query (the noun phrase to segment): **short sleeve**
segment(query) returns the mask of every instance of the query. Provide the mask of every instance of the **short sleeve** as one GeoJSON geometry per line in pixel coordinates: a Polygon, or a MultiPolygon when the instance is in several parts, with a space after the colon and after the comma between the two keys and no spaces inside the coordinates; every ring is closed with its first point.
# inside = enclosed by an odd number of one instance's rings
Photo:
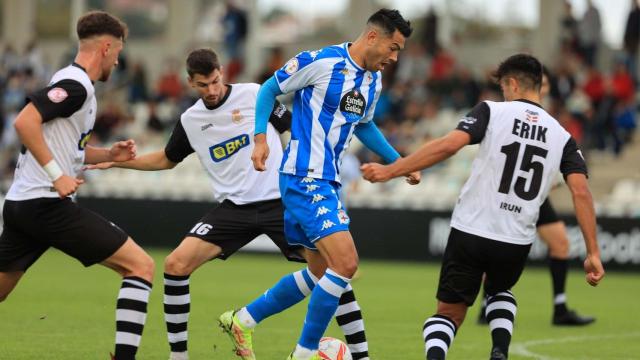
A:
{"type": "Polygon", "coordinates": [[[276,129],[279,133],[283,133],[291,129],[292,113],[286,108],[286,106],[280,103],[276,100],[273,110],[270,115],[269,121],[276,129]]]}
{"type": "Polygon", "coordinates": [[[460,120],[456,128],[458,130],[466,132],[471,136],[471,140],[470,144],[479,144],[483,139],[489,123],[490,115],[490,108],[485,102],[481,102],[474,107],[467,115],[460,120]]]}
{"type": "Polygon", "coordinates": [[[70,79],[64,79],[32,93],[27,96],[27,101],[32,103],[41,115],[43,122],[50,121],[57,118],[65,118],[71,116],[83,106],[87,98],[87,90],[80,82],[70,79]]]}
{"type": "Polygon", "coordinates": [[[570,137],[563,149],[563,153],[560,166],[560,170],[564,177],[572,173],[581,173],[588,176],[588,172],[585,160],[574,139],[570,137]]]}
{"type": "Polygon", "coordinates": [[[281,68],[275,72],[274,76],[276,79],[280,89],[284,93],[289,93],[305,87],[315,82],[322,71],[322,62],[315,61],[319,51],[303,51],[291,59],[281,68]]]}
{"type": "Polygon", "coordinates": [[[171,161],[175,163],[179,163],[183,161],[187,156],[194,152],[194,150],[191,145],[184,129],[180,120],[175,127],[165,148],[165,154],[167,158],[171,161]]]}

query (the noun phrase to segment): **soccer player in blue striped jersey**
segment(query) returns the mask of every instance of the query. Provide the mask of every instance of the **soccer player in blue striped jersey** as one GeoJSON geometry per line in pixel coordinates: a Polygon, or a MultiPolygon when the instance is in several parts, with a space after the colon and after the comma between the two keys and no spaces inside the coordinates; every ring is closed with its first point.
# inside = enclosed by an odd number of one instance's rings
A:
{"type": "MultiPolygon", "coordinates": [[[[304,51],[295,56],[262,85],[257,97],[256,114],[255,146],[252,156],[255,168],[263,172],[269,152],[265,133],[269,111],[277,96],[284,93],[295,92],[290,142],[286,148],[280,169],[280,190],[285,209],[285,231],[289,244],[304,245],[310,269],[323,269],[316,274],[320,279],[313,288],[303,329],[295,349],[289,358],[298,360],[317,359],[318,344],[337,308],[340,296],[349,286],[350,281],[358,266],[357,252],[349,230],[349,218],[339,198],[340,178],[340,163],[353,136],[357,136],[365,145],[390,164],[401,157],[389,144],[372,121],[373,114],[381,89],[381,72],[387,64],[397,61],[398,52],[404,48],[405,41],[412,31],[410,24],[397,10],[381,9],[369,18],[365,29],[356,41],[327,47],[317,51],[304,51]]],[[[271,299],[269,294],[283,294],[282,285],[278,283],[255,301],[237,312],[240,322],[254,324],[285,307],[276,305],[285,300],[271,299]]],[[[421,175],[416,172],[406,176],[409,184],[418,184],[421,175]]],[[[286,307],[293,305],[291,300],[286,307]]]]}

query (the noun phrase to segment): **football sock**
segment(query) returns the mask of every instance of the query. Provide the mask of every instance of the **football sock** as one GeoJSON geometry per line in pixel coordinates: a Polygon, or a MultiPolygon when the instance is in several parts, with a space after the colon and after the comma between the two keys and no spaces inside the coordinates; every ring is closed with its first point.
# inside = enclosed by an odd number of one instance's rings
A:
{"type": "Polygon", "coordinates": [[[341,297],[350,281],[350,279],[340,275],[331,269],[327,269],[323,277],[319,280],[317,285],[312,291],[304,324],[298,343],[301,347],[314,351],[318,349],[319,340],[323,335],[330,321],[335,315],[341,297]]]}
{"type": "Polygon", "coordinates": [[[436,314],[426,320],[423,327],[423,336],[425,343],[426,360],[440,360],[445,359],[448,349],[451,345],[455,336],[457,328],[454,322],[446,316],[436,314]]]}
{"type": "Polygon", "coordinates": [[[549,266],[552,278],[554,299],[554,315],[561,315],[567,312],[565,289],[568,270],[568,259],[549,258],[549,266]]]}
{"type": "Polygon", "coordinates": [[[182,276],[176,275],[172,275],[164,273],[164,310],[167,333],[170,349],[172,353],[183,353],[187,351],[187,343],[188,335],[187,328],[190,310],[190,302],[189,275],[182,276]]]}
{"type": "Polygon", "coordinates": [[[486,312],[486,316],[489,323],[493,345],[493,349],[497,348],[506,356],[507,356],[513,330],[513,326],[517,308],[516,299],[510,291],[501,292],[489,297],[486,312]]]}
{"type": "Polygon", "coordinates": [[[280,281],[251,303],[237,312],[236,316],[243,326],[247,328],[252,328],[264,319],[272,315],[280,312],[303,300],[308,295],[311,293],[314,286],[313,275],[306,267],[305,269],[286,275],[280,279],[280,281]]]}
{"type": "Polygon", "coordinates": [[[134,360],[141,338],[147,315],[147,307],[149,295],[152,287],[151,283],[139,277],[124,277],[118,296],[116,312],[116,328],[115,351],[115,359],[120,360],[134,360]]]}
{"type": "Polygon", "coordinates": [[[345,335],[345,338],[352,356],[353,360],[368,360],[368,344],[366,338],[364,323],[359,305],[355,298],[353,290],[349,283],[345,289],[339,300],[339,304],[335,316],[338,324],[345,335]]]}
{"type": "MultiPolygon", "coordinates": [[[[339,300],[339,305],[335,314],[337,322],[345,335],[345,339],[349,347],[351,353],[354,360],[368,360],[368,346],[362,314],[351,285],[348,285],[339,300]]],[[[237,319],[246,328],[253,328],[258,324],[257,317],[261,321],[265,318],[283,310],[273,311],[281,307],[273,307],[267,306],[270,302],[268,298],[272,296],[272,289],[264,294],[249,305],[239,310],[236,314],[237,319]]],[[[291,284],[287,279],[292,275],[296,281],[297,289],[306,296],[311,293],[318,281],[318,280],[308,269],[304,269],[293,274],[287,275],[278,283],[291,284]],[[311,279],[311,284],[306,280],[311,279]],[[303,284],[301,280],[305,280],[303,284]]],[[[289,292],[294,288],[289,285],[289,292]]],[[[291,301],[289,306],[295,305],[291,301]]],[[[303,298],[298,297],[300,302],[303,298]]],[[[283,290],[284,286],[279,288],[283,290]]]]}

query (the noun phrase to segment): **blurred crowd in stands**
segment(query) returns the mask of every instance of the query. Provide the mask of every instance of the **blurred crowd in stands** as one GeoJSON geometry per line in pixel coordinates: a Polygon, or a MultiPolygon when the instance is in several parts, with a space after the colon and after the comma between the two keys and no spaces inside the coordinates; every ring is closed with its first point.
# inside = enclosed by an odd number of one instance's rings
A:
{"type": "MultiPolygon", "coordinates": [[[[545,64],[550,74],[550,96],[544,100],[544,107],[561,122],[588,154],[590,150],[603,151],[615,155],[621,154],[636,128],[638,109],[638,45],[640,41],[640,9],[634,0],[634,7],[627,17],[622,50],[616,51],[610,67],[598,66],[601,40],[601,21],[597,8],[591,5],[581,19],[573,18],[570,2],[566,2],[559,39],[550,45],[559,49],[556,63],[545,64]]],[[[437,42],[438,17],[432,10],[423,20],[419,31],[408,43],[397,64],[386,69],[383,78],[383,91],[376,108],[375,121],[385,133],[392,144],[402,153],[409,153],[429,139],[443,135],[455,126],[451,114],[457,117],[482,100],[501,100],[500,88],[493,82],[490,68],[474,72],[465,66],[445,47],[437,42]]],[[[91,142],[101,144],[128,137],[157,148],[163,145],[180,114],[196,100],[187,83],[181,59],[167,59],[163,72],[155,83],[151,83],[144,62],[128,60],[125,52],[120,67],[108,84],[97,85],[100,108],[91,142]]],[[[35,41],[23,52],[6,45],[0,54],[0,179],[11,178],[20,143],[12,127],[13,120],[25,103],[25,95],[45,85],[60,63],[45,63],[35,41]]],[[[246,15],[240,9],[230,9],[224,27],[232,30],[224,36],[228,44],[243,44],[247,33],[246,15]]],[[[226,65],[228,83],[236,81],[243,71],[242,46],[228,46],[222,49],[230,60],[226,65]]],[[[253,81],[262,82],[287,61],[283,49],[275,48],[269,51],[262,70],[253,81]]],[[[358,151],[360,161],[373,160],[370,152],[358,151]]]]}

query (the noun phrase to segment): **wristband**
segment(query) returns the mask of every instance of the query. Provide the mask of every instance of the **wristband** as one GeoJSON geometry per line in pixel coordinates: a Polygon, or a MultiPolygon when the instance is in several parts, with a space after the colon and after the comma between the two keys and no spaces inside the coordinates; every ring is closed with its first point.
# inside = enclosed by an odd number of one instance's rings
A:
{"type": "Polygon", "coordinates": [[[56,181],[59,178],[64,174],[62,170],[55,160],[56,159],[53,159],[43,167],[49,178],[52,182],[56,181]]]}

